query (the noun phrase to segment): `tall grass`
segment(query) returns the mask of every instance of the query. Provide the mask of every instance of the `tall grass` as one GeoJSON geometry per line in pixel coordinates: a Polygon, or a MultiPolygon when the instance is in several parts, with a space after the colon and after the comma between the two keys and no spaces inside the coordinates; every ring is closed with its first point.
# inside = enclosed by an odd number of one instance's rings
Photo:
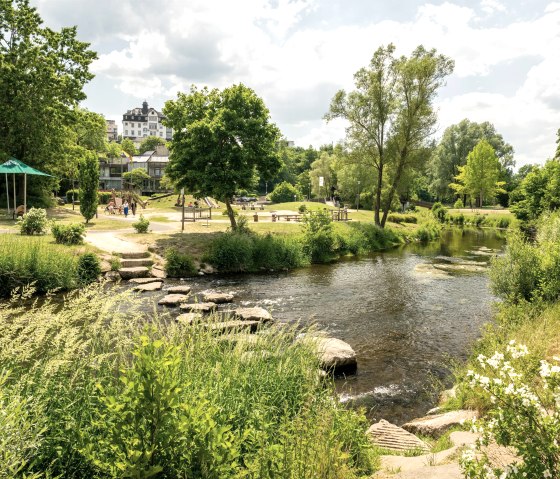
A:
{"type": "Polygon", "coordinates": [[[0,236],[0,297],[8,297],[12,290],[33,284],[35,289],[39,292],[45,292],[57,289],[66,290],[76,287],[77,281],[76,267],[77,258],[68,248],[50,243],[46,238],[23,237],[6,234],[0,236]]]}
{"type": "Polygon", "coordinates": [[[218,336],[208,327],[185,327],[158,315],[130,295],[95,286],[71,295],[63,306],[49,302],[27,311],[16,303],[0,305],[0,370],[10,371],[0,394],[0,419],[9,411],[18,410],[16,424],[31,424],[33,455],[28,448],[18,449],[15,437],[0,442],[0,457],[6,450],[17,452],[14,462],[22,467],[13,477],[22,479],[26,474],[45,473],[45,477],[90,478],[126,477],[191,478],[351,478],[373,473],[376,465],[375,454],[364,433],[367,425],[362,414],[344,409],[333,397],[333,383],[319,374],[319,360],[306,342],[298,341],[294,329],[277,328],[261,331],[254,342],[244,341],[241,335],[218,336]],[[28,401],[33,403],[33,408],[17,408],[28,401]]]}

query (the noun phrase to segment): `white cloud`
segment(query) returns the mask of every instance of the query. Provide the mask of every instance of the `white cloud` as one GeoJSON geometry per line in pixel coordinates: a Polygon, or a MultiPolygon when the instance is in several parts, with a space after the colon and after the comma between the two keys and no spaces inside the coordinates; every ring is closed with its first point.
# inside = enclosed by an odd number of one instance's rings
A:
{"type": "Polygon", "coordinates": [[[483,0],[480,2],[480,6],[483,11],[488,14],[492,14],[496,12],[502,12],[506,11],[506,6],[502,3],[497,0],[483,0]]]}

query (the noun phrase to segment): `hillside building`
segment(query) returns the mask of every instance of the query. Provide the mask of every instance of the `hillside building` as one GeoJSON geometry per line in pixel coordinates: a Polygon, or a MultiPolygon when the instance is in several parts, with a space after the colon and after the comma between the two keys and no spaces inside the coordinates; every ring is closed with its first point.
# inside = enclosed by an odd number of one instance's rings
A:
{"type": "Polygon", "coordinates": [[[126,112],[123,116],[122,137],[131,139],[138,148],[143,139],[149,136],[156,136],[168,141],[172,139],[172,129],[164,126],[162,121],[165,117],[163,114],[152,107],[149,107],[147,101],[144,101],[141,108],[134,108],[126,112]]]}

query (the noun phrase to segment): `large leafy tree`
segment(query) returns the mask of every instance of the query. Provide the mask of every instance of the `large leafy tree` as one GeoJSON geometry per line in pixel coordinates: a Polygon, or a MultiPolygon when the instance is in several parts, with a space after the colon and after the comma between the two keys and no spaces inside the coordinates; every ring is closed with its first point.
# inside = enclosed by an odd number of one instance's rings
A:
{"type": "Polygon", "coordinates": [[[121,149],[130,156],[132,156],[136,155],[137,151],[132,140],[128,138],[124,138],[121,143],[121,149]]]}
{"type": "Polygon", "coordinates": [[[270,179],[281,167],[277,152],[276,143],[279,137],[279,130],[270,120],[269,112],[264,103],[250,88],[240,84],[222,90],[205,88],[200,90],[193,86],[188,94],[179,93],[177,99],[166,102],[164,109],[166,126],[173,128],[175,133],[170,145],[170,161],[165,173],[180,187],[184,187],[196,197],[211,196],[225,202],[232,228],[237,227],[231,203],[232,196],[242,189],[254,188],[259,176],[270,179]]]}
{"type": "Polygon", "coordinates": [[[478,201],[478,205],[482,207],[485,199],[494,199],[497,193],[501,191],[504,182],[499,182],[500,165],[499,160],[492,146],[485,140],[481,140],[468,155],[466,165],[458,167],[460,173],[454,178],[458,181],[449,186],[460,194],[464,194],[478,201]]]}
{"type": "MultiPolygon", "coordinates": [[[[64,155],[68,128],[73,126],[76,120],[73,110],[85,96],[83,86],[94,77],[89,71],[89,66],[97,54],[88,48],[90,44],[78,41],[76,27],[66,28],[56,31],[44,26],[36,9],[30,6],[28,0],[1,0],[0,8],[0,156],[12,155],[30,165],[46,171],[58,177],[64,177],[68,169],[68,161],[73,161],[72,155],[64,155]]],[[[50,178],[34,180],[32,188],[39,187],[43,193],[55,186],[50,178]]]]}
{"type": "Polygon", "coordinates": [[[391,204],[407,171],[417,165],[420,159],[425,157],[425,151],[437,120],[433,105],[437,92],[453,69],[453,61],[419,45],[409,57],[394,57],[395,46],[380,47],[375,53],[368,67],[360,69],[354,76],[356,89],[350,93],[340,90],[332,100],[327,119],[342,118],[348,120],[347,141],[351,150],[360,150],[360,154],[369,157],[374,165],[376,180],[374,203],[374,218],[377,225],[384,227],[391,204]]]}
{"type": "Polygon", "coordinates": [[[147,151],[155,150],[158,145],[165,145],[166,143],[164,139],[160,137],[156,136],[147,136],[141,143],[137,151],[141,154],[147,151]]]}
{"type": "Polygon", "coordinates": [[[450,200],[453,196],[453,191],[449,186],[459,172],[459,167],[466,164],[467,156],[480,141],[484,139],[492,146],[500,163],[500,180],[505,181],[510,181],[514,164],[513,155],[513,147],[504,140],[501,134],[497,132],[493,124],[489,122],[478,123],[465,119],[457,124],[449,126],[444,132],[441,139],[428,164],[428,172],[431,193],[441,200],[450,200]]]}

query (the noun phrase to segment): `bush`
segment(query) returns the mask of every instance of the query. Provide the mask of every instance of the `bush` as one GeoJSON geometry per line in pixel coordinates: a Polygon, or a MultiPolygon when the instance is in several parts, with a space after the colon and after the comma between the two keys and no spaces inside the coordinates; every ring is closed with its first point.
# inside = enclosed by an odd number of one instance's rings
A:
{"type": "Polygon", "coordinates": [[[253,240],[252,235],[241,231],[229,231],[215,238],[209,246],[208,250],[204,256],[204,261],[209,262],[221,272],[241,272],[254,271],[253,258],[253,240]]]}
{"type": "Polygon", "coordinates": [[[109,202],[112,198],[112,193],[110,192],[99,191],[98,194],[98,200],[99,204],[108,204],[109,202]]]}
{"type": "Polygon", "coordinates": [[[150,223],[151,222],[147,219],[141,214],[138,221],[133,223],[132,225],[138,234],[139,233],[147,233],[150,223]]]}
{"type": "Polygon", "coordinates": [[[370,223],[354,223],[347,225],[354,234],[363,235],[366,239],[366,247],[368,251],[378,251],[402,243],[402,238],[398,236],[395,232],[387,228],[382,228],[370,223]]]}
{"type": "Polygon", "coordinates": [[[441,223],[445,223],[445,222],[447,218],[448,210],[439,202],[437,202],[433,204],[431,211],[435,219],[441,223]]]}
{"type": "Polygon", "coordinates": [[[465,221],[465,217],[463,213],[460,213],[455,215],[453,214],[449,214],[448,217],[449,222],[455,225],[462,226],[464,225],[465,221]]]}
{"type": "Polygon", "coordinates": [[[85,229],[84,225],[80,223],[76,223],[67,225],[62,225],[56,222],[51,225],[51,231],[55,239],[56,243],[68,245],[75,245],[82,244],[84,240],[85,229]]]}
{"type": "Polygon", "coordinates": [[[463,202],[461,198],[458,198],[454,204],[454,208],[456,209],[460,209],[464,208],[464,206],[463,202]]]}
{"type": "Polygon", "coordinates": [[[331,215],[326,211],[318,211],[320,212],[309,213],[303,216],[303,230],[305,247],[313,263],[322,263],[332,261],[336,255],[336,236],[334,232],[331,215]]]}
{"type": "Polygon", "coordinates": [[[307,210],[307,206],[305,204],[301,204],[298,208],[298,212],[301,214],[304,214],[307,210]]]}
{"type": "Polygon", "coordinates": [[[391,222],[399,224],[402,223],[411,223],[416,224],[417,222],[417,218],[415,215],[409,214],[389,213],[387,219],[390,223],[391,222]]]}
{"type": "MultiPolygon", "coordinates": [[[[236,208],[232,208],[234,217],[235,216],[238,216],[239,214],[238,210],[236,208]]],[[[228,216],[228,212],[226,208],[222,213],[223,216],[228,216]]]]}
{"type": "Polygon", "coordinates": [[[197,273],[197,270],[195,266],[194,261],[188,253],[179,253],[175,248],[171,248],[166,251],[165,257],[166,261],[165,266],[165,270],[168,276],[176,278],[191,276],[197,273]]]}
{"type": "Polygon", "coordinates": [[[419,241],[423,243],[428,243],[426,242],[432,241],[439,238],[441,234],[441,226],[437,223],[432,221],[423,224],[416,230],[415,234],[415,238],[419,241]]]}
{"type": "Polygon", "coordinates": [[[263,269],[268,270],[294,269],[305,265],[309,263],[309,259],[305,252],[303,243],[299,238],[292,236],[278,236],[270,234],[263,235],[252,235],[253,245],[252,262],[254,271],[263,269]]]}
{"type": "Polygon", "coordinates": [[[77,269],[78,282],[82,285],[87,285],[97,280],[101,273],[100,261],[96,254],[92,253],[84,253],[78,258],[77,269]]]}
{"type": "Polygon", "coordinates": [[[302,196],[301,192],[295,186],[285,181],[276,186],[272,193],[271,192],[269,196],[271,201],[275,203],[291,202],[301,200],[302,196]]]}
{"type": "Polygon", "coordinates": [[[29,235],[38,234],[45,234],[48,229],[48,221],[46,211],[47,210],[35,208],[31,208],[23,217],[18,220],[20,222],[18,223],[20,230],[21,234],[29,235]]]}
{"type": "Polygon", "coordinates": [[[78,202],[79,200],[79,189],[71,189],[66,192],[66,201],[67,203],[71,203],[74,201],[78,202]]]}

